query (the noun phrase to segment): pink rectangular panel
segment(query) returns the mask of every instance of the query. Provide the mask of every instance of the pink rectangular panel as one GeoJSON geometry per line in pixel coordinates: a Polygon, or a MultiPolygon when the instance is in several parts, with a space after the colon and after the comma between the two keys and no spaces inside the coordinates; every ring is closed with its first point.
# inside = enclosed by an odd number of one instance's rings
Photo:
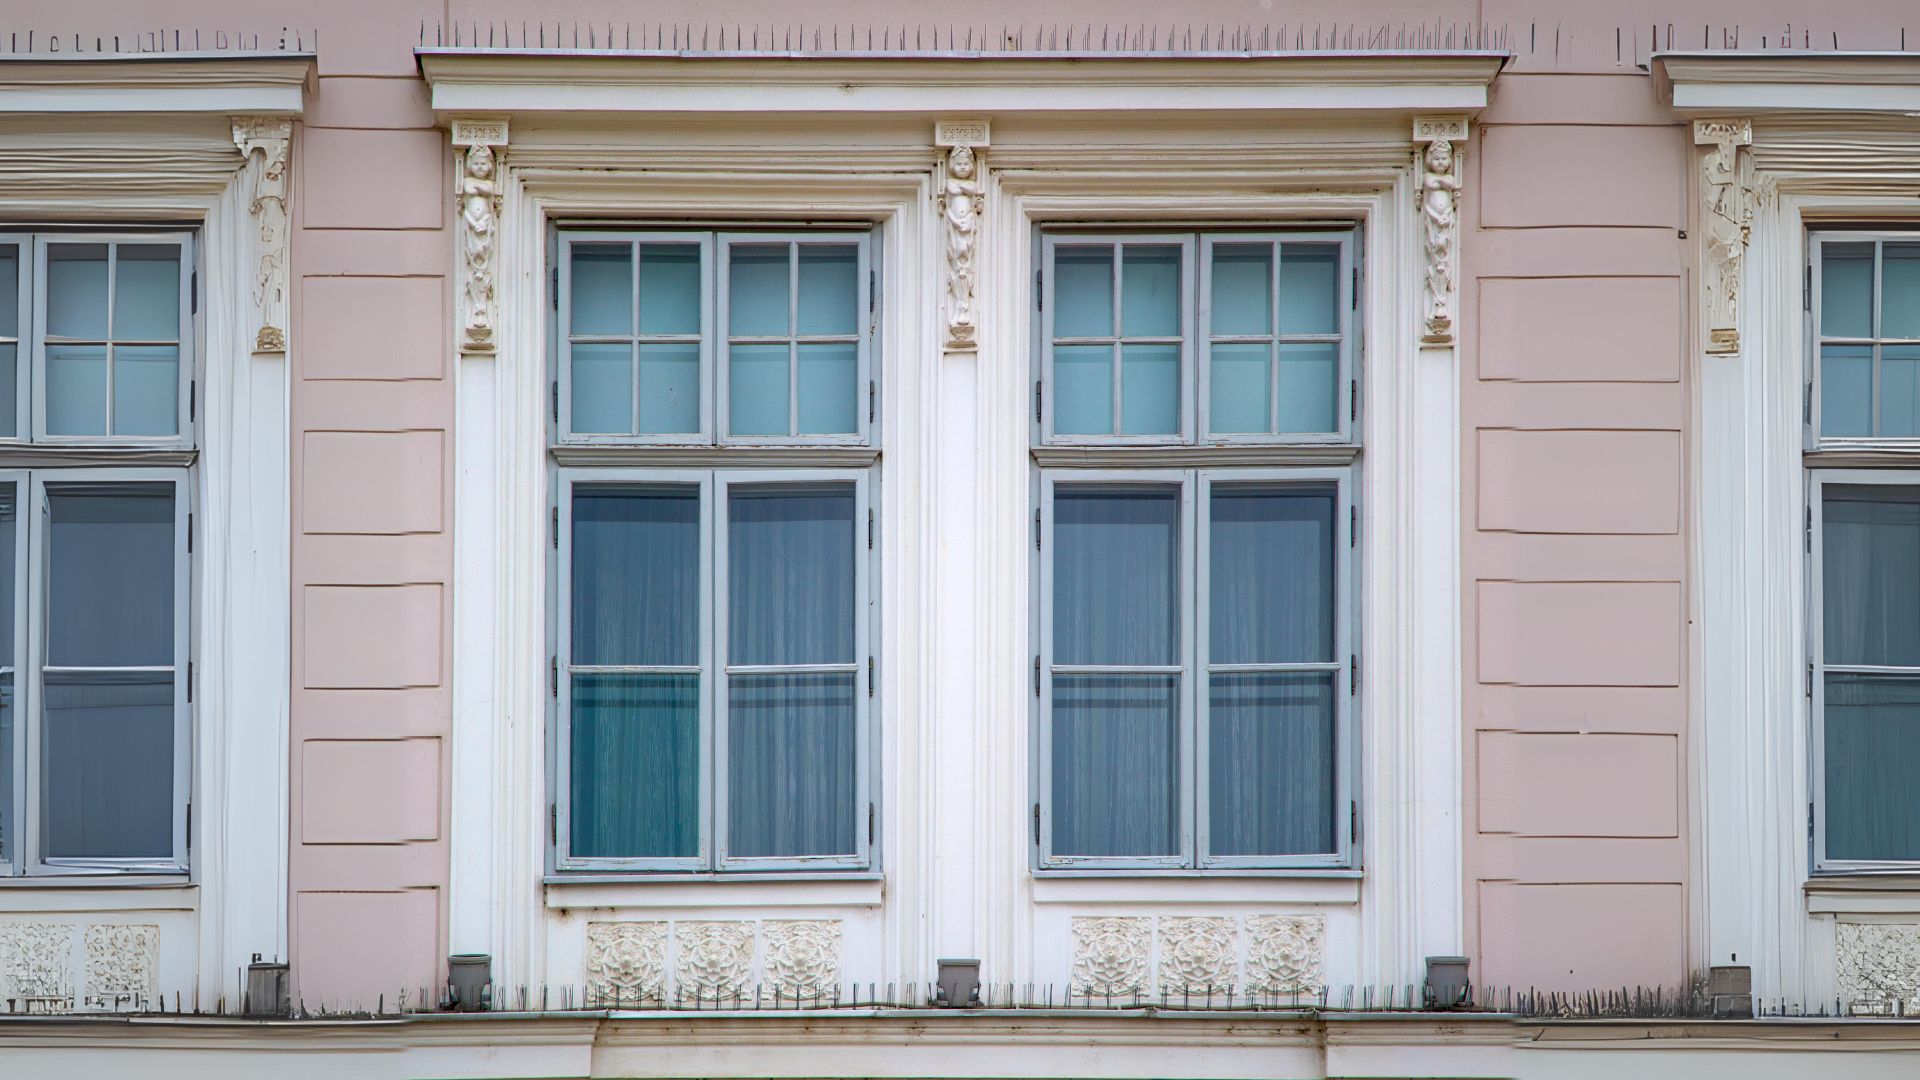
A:
{"type": "Polygon", "coordinates": [[[296,354],[304,379],[408,380],[441,378],[447,366],[447,328],[451,319],[446,278],[437,276],[415,277],[338,276],[301,278],[300,340],[296,354]]]}
{"type": "Polygon", "coordinates": [[[306,689],[389,689],[435,686],[441,681],[442,617],[442,587],[436,583],[379,586],[309,585],[303,590],[302,653],[306,689]]]}
{"type": "Polygon", "coordinates": [[[1684,933],[1684,890],[1678,882],[1533,884],[1509,882],[1480,883],[1479,937],[1483,971],[1476,978],[1484,984],[1560,990],[1587,990],[1633,986],[1678,987],[1685,974],[1684,933]]]}
{"type": "Polygon", "coordinates": [[[1540,533],[1669,534],[1679,531],[1683,467],[1681,433],[1674,431],[1547,431],[1496,429],[1479,431],[1478,521],[1480,529],[1540,533]]]}
{"type": "Polygon", "coordinates": [[[1478,284],[1479,370],[1482,379],[1537,381],[1624,381],[1669,382],[1679,378],[1682,344],[1682,289],[1679,277],[1481,278],[1478,284]]]}
{"type": "Polygon", "coordinates": [[[1483,581],[1478,584],[1478,674],[1481,682],[1557,686],[1668,686],[1679,685],[1684,615],[1680,582],[1533,582],[1483,581]]]}
{"type": "Polygon", "coordinates": [[[438,985],[441,967],[438,889],[401,889],[358,892],[303,891],[296,894],[297,924],[293,953],[293,974],[296,992],[310,1007],[320,1005],[331,1009],[372,1008],[383,994],[391,1008],[401,990],[416,998],[421,987],[438,985]]]}
{"type": "Polygon", "coordinates": [[[1482,832],[1548,837],[1668,837],[1678,835],[1679,776],[1679,739],[1671,735],[1481,731],[1478,740],[1479,823],[1482,832]]]}
{"type": "Polygon", "coordinates": [[[432,738],[380,740],[312,740],[301,746],[301,838],[309,844],[390,844],[439,838],[440,740],[432,738]]]}
{"type": "Polygon", "coordinates": [[[1679,123],[1666,127],[1628,126],[1489,126],[1482,129],[1481,147],[1480,222],[1482,227],[1622,226],[1679,229],[1686,223],[1683,209],[1688,173],[1688,131],[1679,123]]]}
{"type": "Polygon", "coordinates": [[[304,166],[302,192],[304,215],[301,223],[305,229],[437,229],[443,227],[452,197],[442,175],[449,156],[444,135],[436,130],[373,130],[307,127],[298,156],[304,166]]]}
{"type": "Polygon", "coordinates": [[[303,530],[307,533],[386,534],[439,532],[442,522],[444,433],[440,431],[309,431],[304,435],[300,497],[303,530]]]}

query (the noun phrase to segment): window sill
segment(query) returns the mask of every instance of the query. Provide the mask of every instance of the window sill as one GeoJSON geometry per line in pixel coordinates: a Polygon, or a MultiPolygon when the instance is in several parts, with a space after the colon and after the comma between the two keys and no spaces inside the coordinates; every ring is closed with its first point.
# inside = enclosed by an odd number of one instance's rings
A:
{"type": "Polygon", "coordinates": [[[1809,914],[1920,914],[1920,867],[1913,870],[1844,873],[1813,876],[1804,885],[1806,909],[1809,914]]]}
{"type": "Polygon", "coordinates": [[[1324,904],[1342,905],[1358,903],[1363,872],[1356,870],[1272,870],[1139,872],[1108,870],[1033,871],[1033,902],[1079,904],[1119,903],[1324,904]]]}
{"type": "Polygon", "coordinates": [[[175,910],[190,911],[198,909],[198,885],[186,875],[131,874],[120,876],[52,876],[0,878],[0,913],[27,913],[81,911],[175,910]]]}
{"type": "Polygon", "coordinates": [[[879,871],[834,873],[772,872],[750,874],[674,873],[648,874],[579,873],[544,877],[544,903],[551,910],[634,907],[878,907],[884,899],[885,878],[879,871]]]}

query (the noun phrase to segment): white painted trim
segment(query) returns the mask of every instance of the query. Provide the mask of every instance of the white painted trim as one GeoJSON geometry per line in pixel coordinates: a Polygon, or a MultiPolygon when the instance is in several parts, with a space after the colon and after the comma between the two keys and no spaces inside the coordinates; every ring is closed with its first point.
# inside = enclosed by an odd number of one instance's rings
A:
{"type": "Polygon", "coordinates": [[[1684,115],[1716,114],[1750,116],[1758,113],[1822,111],[1913,113],[1920,110],[1920,56],[1901,53],[1852,53],[1796,51],[1689,53],[1655,54],[1654,63],[1670,82],[1674,109],[1684,115]]]}
{"type": "Polygon", "coordinates": [[[315,60],[312,54],[291,52],[264,54],[204,54],[190,58],[142,56],[52,58],[44,54],[0,62],[0,114],[70,114],[193,113],[231,115],[302,114],[307,85],[314,79],[315,60]]]}

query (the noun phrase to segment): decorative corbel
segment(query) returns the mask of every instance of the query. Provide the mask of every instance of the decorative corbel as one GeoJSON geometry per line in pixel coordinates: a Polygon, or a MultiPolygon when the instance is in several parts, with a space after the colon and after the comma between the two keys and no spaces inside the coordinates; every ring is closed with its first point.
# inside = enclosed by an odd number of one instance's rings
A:
{"type": "Polygon", "coordinates": [[[495,275],[501,194],[500,154],[510,138],[506,119],[461,119],[451,124],[451,143],[459,152],[460,167],[456,187],[461,248],[460,349],[462,353],[492,353],[496,347],[497,309],[495,275]]]}
{"type": "Polygon", "coordinates": [[[948,149],[938,196],[945,223],[947,277],[944,310],[944,335],[946,351],[967,352],[978,348],[977,299],[977,258],[979,219],[984,207],[983,165],[978,156],[990,143],[990,124],[986,119],[949,119],[935,122],[934,145],[948,149]]]}
{"type": "Polygon", "coordinates": [[[1456,329],[1458,204],[1462,183],[1460,177],[1460,153],[1469,135],[1469,123],[1466,115],[1414,117],[1413,142],[1425,145],[1420,154],[1420,184],[1418,194],[1425,259],[1424,308],[1421,342],[1432,345],[1448,345],[1454,341],[1456,329]]]}
{"type": "Polygon", "coordinates": [[[287,192],[292,116],[256,116],[232,118],[232,138],[243,156],[243,167],[251,190],[249,206],[257,239],[252,289],[258,328],[254,345],[254,353],[285,353],[287,348],[288,236],[287,192]]]}
{"type": "Polygon", "coordinates": [[[1696,120],[1693,125],[1694,143],[1708,148],[1702,163],[1702,207],[1704,308],[1708,335],[1706,351],[1710,354],[1739,353],[1739,302],[1745,251],[1750,241],[1754,194],[1750,151],[1741,151],[1752,144],[1751,120],[1744,119],[1696,120]]]}

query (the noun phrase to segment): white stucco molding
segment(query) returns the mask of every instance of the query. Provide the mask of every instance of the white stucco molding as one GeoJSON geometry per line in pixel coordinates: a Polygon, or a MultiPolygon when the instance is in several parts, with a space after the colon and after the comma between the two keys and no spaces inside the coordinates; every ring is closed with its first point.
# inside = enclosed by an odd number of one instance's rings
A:
{"type": "Polygon", "coordinates": [[[945,235],[946,271],[944,306],[945,349],[952,352],[974,351],[977,347],[978,328],[976,307],[979,218],[984,208],[983,154],[991,140],[990,122],[985,119],[942,119],[935,123],[934,145],[948,150],[938,182],[945,235]]]}
{"type": "Polygon", "coordinates": [[[285,353],[287,346],[288,280],[288,176],[293,123],[292,116],[233,117],[233,139],[243,156],[250,187],[249,210],[255,230],[253,298],[258,324],[254,347],[256,353],[285,353]]]}
{"type": "Polygon", "coordinates": [[[458,203],[461,287],[459,297],[459,347],[462,354],[485,354],[495,351],[497,318],[495,264],[497,254],[501,195],[501,156],[509,140],[509,123],[503,119],[462,118],[450,123],[451,142],[459,159],[455,195],[458,203]]]}
{"type": "Polygon", "coordinates": [[[139,113],[269,115],[300,114],[316,68],[313,53],[276,51],[263,53],[131,54],[111,57],[30,55],[0,56],[0,113],[139,113]]]}
{"type": "Polygon", "coordinates": [[[1458,205],[1462,189],[1460,155],[1469,135],[1469,118],[1463,114],[1436,116],[1416,116],[1413,121],[1413,139],[1421,154],[1420,199],[1425,270],[1422,344],[1445,345],[1454,341],[1457,292],[1458,205]]]}
{"type": "Polygon", "coordinates": [[[1753,214],[1753,176],[1750,147],[1753,141],[1752,120],[1746,118],[1697,120],[1692,124],[1694,145],[1706,148],[1701,160],[1699,241],[1702,246],[1703,315],[1707,336],[1705,351],[1711,354],[1731,354],[1740,352],[1739,311],[1745,255],[1750,239],[1753,214]]]}
{"type": "Polygon", "coordinates": [[[933,115],[1137,111],[1283,112],[1292,111],[1473,111],[1488,104],[1488,85],[1509,57],[1505,52],[1479,51],[1396,53],[1247,53],[1210,56],[1038,56],[957,54],[935,58],[829,54],[748,57],[595,51],[462,49],[433,47],[415,50],[421,71],[431,86],[433,107],[443,120],[468,113],[924,113],[933,115]]]}
{"type": "Polygon", "coordinates": [[[1669,83],[1673,108],[1688,116],[1780,112],[1920,112],[1920,53],[1774,51],[1762,52],[1717,51],[1656,53],[1652,59],[1656,72],[1669,83]]]}

